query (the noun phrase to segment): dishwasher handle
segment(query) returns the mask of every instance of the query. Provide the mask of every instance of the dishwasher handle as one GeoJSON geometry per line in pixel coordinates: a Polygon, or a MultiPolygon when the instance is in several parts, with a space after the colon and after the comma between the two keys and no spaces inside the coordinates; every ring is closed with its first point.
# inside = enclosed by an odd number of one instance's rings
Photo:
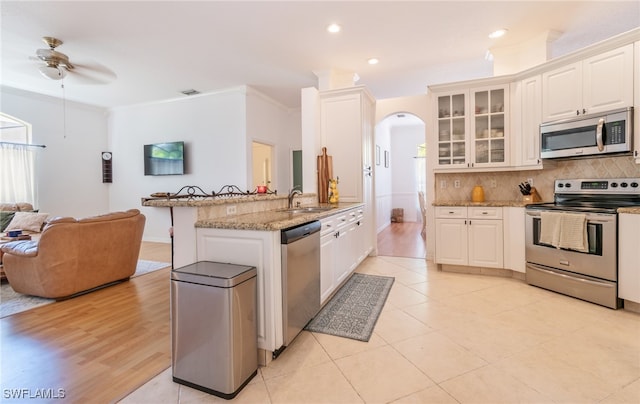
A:
{"type": "Polygon", "coordinates": [[[306,237],[310,235],[320,231],[321,227],[320,221],[314,221],[306,223],[297,226],[281,230],[281,244],[289,244],[306,237]]]}

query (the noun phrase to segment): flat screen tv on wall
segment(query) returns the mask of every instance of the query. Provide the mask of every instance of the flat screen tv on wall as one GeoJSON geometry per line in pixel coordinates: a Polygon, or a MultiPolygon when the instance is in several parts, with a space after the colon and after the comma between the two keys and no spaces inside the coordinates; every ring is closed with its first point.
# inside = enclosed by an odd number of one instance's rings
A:
{"type": "Polygon", "coordinates": [[[184,149],[184,141],[173,142],[159,143],[144,145],[144,169],[145,175],[183,175],[185,170],[184,149]]]}

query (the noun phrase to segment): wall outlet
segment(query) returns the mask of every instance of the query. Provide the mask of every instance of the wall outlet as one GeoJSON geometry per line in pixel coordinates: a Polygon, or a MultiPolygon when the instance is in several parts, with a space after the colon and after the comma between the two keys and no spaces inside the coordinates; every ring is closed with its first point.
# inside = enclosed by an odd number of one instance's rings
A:
{"type": "Polygon", "coordinates": [[[229,215],[235,215],[236,213],[236,207],[235,205],[231,205],[226,207],[226,214],[229,215]]]}
{"type": "Polygon", "coordinates": [[[497,186],[497,181],[495,179],[491,179],[490,182],[490,187],[492,188],[496,188],[497,186]]]}
{"type": "Polygon", "coordinates": [[[533,178],[527,178],[526,180],[533,188],[534,184],[533,178]]]}
{"type": "Polygon", "coordinates": [[[460,180],[455,180],[454,183],[454,188],[460,188],[460,180]]]}
{"type": "Polygon", "coordinates": [[[447,183],[446,180],[441,180],[440,183],[440,187],[441,189],[445,189],[447,187],[447,183]]]}

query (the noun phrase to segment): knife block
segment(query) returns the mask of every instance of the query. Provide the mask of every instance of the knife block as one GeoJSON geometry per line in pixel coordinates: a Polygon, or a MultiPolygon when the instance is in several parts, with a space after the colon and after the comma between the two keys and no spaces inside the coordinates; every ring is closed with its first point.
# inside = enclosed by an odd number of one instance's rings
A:
{"type": "Polygon", "coordinates": [[[532,187],[529,195],[524,195],[523,198],[523,202],[527,202],[529,203],[542,201],[541,197],[540,196],[535,187],[532,187]]]}

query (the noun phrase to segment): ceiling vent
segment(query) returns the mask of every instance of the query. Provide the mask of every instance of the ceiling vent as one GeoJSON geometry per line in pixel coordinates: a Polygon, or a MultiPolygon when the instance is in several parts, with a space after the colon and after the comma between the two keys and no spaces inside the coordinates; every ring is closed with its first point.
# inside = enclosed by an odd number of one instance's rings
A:
{"type": "Polygon", "coordinates": [[[194,89],[190,89],[186,90],[180,92],[183,94],[189,96],[193,95],[200,94],[200,92],[194,89]]]}

